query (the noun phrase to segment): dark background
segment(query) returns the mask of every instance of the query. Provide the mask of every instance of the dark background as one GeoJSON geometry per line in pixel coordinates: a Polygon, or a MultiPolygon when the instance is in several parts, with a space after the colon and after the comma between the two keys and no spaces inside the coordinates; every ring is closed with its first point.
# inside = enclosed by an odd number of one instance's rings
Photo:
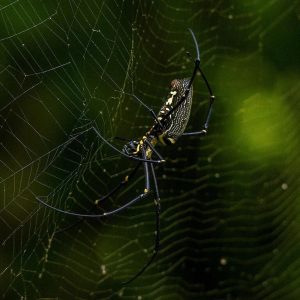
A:
{"type": "MultiPolygon", "coordinates": [[[[300,288],[299,123],[300,9],[298,1],[82,1],[5,1],[0,4],[0,221],[1,225],[0,264],[0,298],[9,299],[242,299],[300,299],[300,288]],[[106,140],[116,135],[128,138],[139,138],[153,123],[147,111],[123,91],[134,94],[157,112],[165,99],[171,79],[189,77],[193,69],[194,45],[187,28],[192,28],[200,45],[202,68],[216,96],[209,132],[205,138],[183,137],[174,146],[160,149],[168,163],[156,168],[162,205],[161,220],[161,249],[155,261],[141,277],[126,287],[120,284],[135,274],[150,257],[153,246],[155,219],[153,196],[118,214],[102,219],[79,219],[62,214],[38,204],[36,198],[43,196],[46,202],[61,209],[79,212],[98,212],[93,202],[114,188],[135,165],[106,145],[91,127],[91,122],[106,140]]],[[[192,113],[188,130],[199,130],[203,122],[209,96],[200,74],[195,81],[192,113]]],[[[110,210],[130,200],[144,189],[142,169],[133,184],[101,205],[102,210],[110,210]]],[[[114,145],[121,149],[123,144],[113,140],[114,145]]]]}

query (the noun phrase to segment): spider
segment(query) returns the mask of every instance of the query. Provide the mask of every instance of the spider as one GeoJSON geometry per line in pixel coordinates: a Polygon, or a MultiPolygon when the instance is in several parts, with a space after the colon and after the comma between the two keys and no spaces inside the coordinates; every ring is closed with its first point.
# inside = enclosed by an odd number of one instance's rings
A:
{"type": "MultiPolygon", "coordinates": [[[[95,205],[104,200],[112,196],[130,181],[134,176],[142,164],[144,169],[145,183],[144,191],[133,199],[116,209],[101,214],[83,213],[68,211],[55,207],[47,203],[46,197],[37,197],[38,202],[45,206],[56,211],[64,214],[82,218],[95,218],[106,217],[118,213],[149,195],[151,190],[150,187],[150,177],[152,177],[154,188],[154,202],[156,210],[156,224],[154,249],[151,257],[137,273],[123,284],[128,284],[140,276],[150,265],[158,253],[160,245],[160,199],[156,175],[154,169],[154,165],[166,162],[161,155],[155,148],[156,144],[167,145],[173,145],[182,136],[201,136],[207,134],[213,104],[215,97],[209,84],[205,76],[200,67],[200,53],[198,43],[192,30],[189,28],[196,50],[196,58],[194,62],[194,68],[190,78],[179,79],[175,79],[171,81],[169,94],[166,101],[156,115],[153,110],[134,95],[131,96],[142,105],[151,115],[153,119],[153,124],[141,139],[127,141],[122,150],[118,149],[102,136],[98,130],[93,126],[89,129],[82,131],[70,139],[72,140],[91,129],[93,130],[100,139],[120,154],[132,160],[137,161],[137,165],[120,183],[101,199],[95,201],[95,205]],[[186,128],[190,115],[192,103],[193,91],[192,85],[198,71],[199,71],[204,81],[210,95],[210,99],[205,121],[200,131],[190,132],[184,132],[186,128]],[[157,159],[152,159],[154,154],[157,159]]],[[[124,140],[126,139],[118,138],[124,140]]]]}

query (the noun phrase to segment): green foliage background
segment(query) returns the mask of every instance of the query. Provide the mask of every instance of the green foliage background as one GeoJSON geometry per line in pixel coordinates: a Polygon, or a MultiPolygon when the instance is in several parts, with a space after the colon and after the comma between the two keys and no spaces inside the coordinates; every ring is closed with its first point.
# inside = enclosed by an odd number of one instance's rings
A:
{"type": "MultiPolygon", "coordinates": [[[[5,1],[0,4],[0,186],[1,198],[0,297],[7,299],[243,299],[299,299],[300,295],[299,116],[300,74],[300,6],[298,1],[224,1],[87,1],[5,1]],[[156,169],[162,200],[161,248],[158,257],[145,274],[125,288],[120,283],[136,273],[150,255],[153,246],[154,208],[151,198],[113,217],[99,220],[83,220],[68,230],[59,231],[78,221],[38,205],[36,197],[42,195],[54,206],[75,211],[89,211],[95,200],[115,186],[134,165],[116,154],[90,131],[69,142],[70,138],[94,121],[99,131],[107,138],[117,135],[133,138],[142,135],[153,122],[147,112],[129,97],[122,94],[122,90],[135,94],[156,110],[160,108],[171,79],[190,76],[194,64],[185,51],[194,55],[193,43],[187,31],[188,26],[194,30],[201,47],[201,64],[216,96],[209,134],[204,138],[183,138],[173,147],[161,150],[169,163],[156,169]]],[[[199,75],[194,85],[194,103],[189,130],[197,130],[203,121],[208,95],[199,75]]],[[[107,204],[109,209],[131,198],[143,188],[143,178],[138,176],[139,180],[107,204]]]]}

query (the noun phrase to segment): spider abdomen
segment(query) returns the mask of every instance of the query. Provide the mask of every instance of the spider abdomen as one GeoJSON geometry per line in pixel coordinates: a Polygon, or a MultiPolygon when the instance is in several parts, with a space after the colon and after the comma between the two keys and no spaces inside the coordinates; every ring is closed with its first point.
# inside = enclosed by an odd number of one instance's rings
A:
{"type": "Polygon", "coordinates": [[[166,144],[174,144],[177,140],[184,132],[188,122],[190,115],[192,103],[193,90],[192,86],[189,86],[190,79],[186,78],[187,79],[176,79],[171,82],[170,92],[168,96],[167,100],[160,110],[158,114],[158,120],[161,121],[164,128],[164,131],[159,135],[159,139],[161,143],[166,144]],[[187,99],[181,103],[179,107],[166,118],[165,117],[173,108],[184,96],[187,99]],[[189,91],[187,97],[185,94],[189,87],[189,91]]]}

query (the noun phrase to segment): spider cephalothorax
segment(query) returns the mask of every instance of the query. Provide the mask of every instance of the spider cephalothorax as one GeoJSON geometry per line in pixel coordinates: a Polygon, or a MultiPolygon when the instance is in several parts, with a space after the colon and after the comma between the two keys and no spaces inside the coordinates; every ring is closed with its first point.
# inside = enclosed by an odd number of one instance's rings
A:
{"type": "Polygon", "coordinates": [[[130,141],[124,145],[123,149],[122,150],[126,155],[133,156],[137,156],[138,152],[139,152],[138,150],[138,146],[140,145],[138,141],[132,140],[130,141]]]}
{"type": "MultiPolygon", "coordinates": [[[[153,185],[155,198],[154,201],[156,213],[155,244],[153,253],[148,261],[127,283],[131,282],[144,272],[151,263],[158,252],[160,243],[160,198],[154,165],[166,162],[155,147],[157,143],[165,145],[174,144],[180,136],[198,136],[205,135],[207,131],[212,109],[212,105],[214,101],[214,96],[209,84],[200,67],[200,54],[198,45],[194,33],[189,29],[195,45],[197,53],[192,74],[190,78],[172,80],[169,94],[165,102],[157,114],[134,94],[132,98],[139,102],[151,115],[153,119],[153,124],[143,137],[137,140],[133,139],[124,145],[122,151],[117,148],[101,135],[97,128],[93,126],[89,129],[79,133],[76,137],[86,132],[91,129],[96,135],[100,139],[118,153],[127,158],[138,162],[129,174],[114,188],[103,197],[94,202],[97,206],[105,200],[113,196],[134,177],[142,164],[144,169],[145,183],[143,192],[119,207],[101,214],[100,213],[92,214],[91,212],[83,213],[72,212],[49,205],[43,196],[36,199],[42,204],[58,212],[82,218],[84,217],[95,218],[105,217],[109,215],[115,214],[132,205],[150,194],[150,181],[153,185]],[[192,84],[199,70],[210,95],[210,100],[205,121],[200,131],[186,132],[185,131],[190,115],[192,103],[193,91],[192,84]]],[[[66,146],[67,142],[62,145],[66,146]]],[[[71,142],[75,137],[72,137],[71,142]]]]}

